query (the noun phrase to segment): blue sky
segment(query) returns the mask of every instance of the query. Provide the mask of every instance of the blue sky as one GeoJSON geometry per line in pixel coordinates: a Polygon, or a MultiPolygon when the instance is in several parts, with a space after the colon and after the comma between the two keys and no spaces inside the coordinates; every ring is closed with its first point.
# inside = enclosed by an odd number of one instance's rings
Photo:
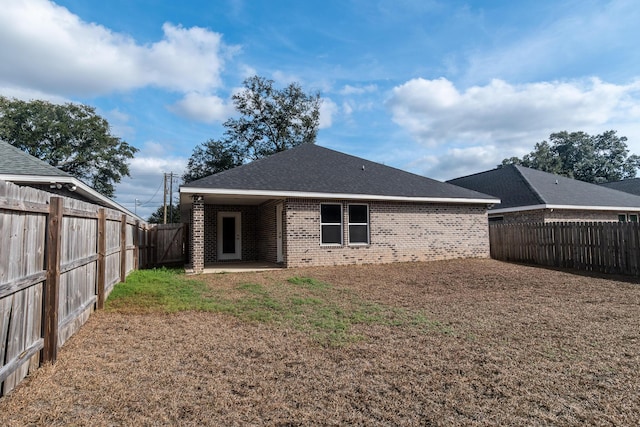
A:
{"type": "Polygon", "coordinates": [[[222,123],[234,113],[229,99],[247,77],[255,74],[273,79],[280,88],[295,80],[307,91],[320,91],[323,99],[317,144],[437,179],[444,180],[492,168],[506,157],[523,155],[553,132],[562,130],[598,133],[611,129],[628,138],[631,151],[640,155],[640,4],[636,0],[592,1],[509,1],[349,0],[297,1],[223,0],[212,1],[126,0],[4,0],[0,15],[0,94],[23,99],[45,99],[55,102],[77,102],[93,105],[111,124],[114,133],[141,150],[131,164],[131,176],[117,186],[116,200],[133,211],[138,198],[137,213],[146,217],[162,203],[162,173],[172,171],[181,175],[195,145],[222,135],[222,123]]]}

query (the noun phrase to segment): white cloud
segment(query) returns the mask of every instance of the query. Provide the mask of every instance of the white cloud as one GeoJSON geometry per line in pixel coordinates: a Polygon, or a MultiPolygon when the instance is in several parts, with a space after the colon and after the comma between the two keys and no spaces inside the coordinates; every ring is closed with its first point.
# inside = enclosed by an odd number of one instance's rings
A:
{"type": "Polygon", "coordinates": [[[338,113],[339,109],[338,105],[329,98],[322,98],[322,102],[320,106],[320,118],[319,129],[323,129],[328,128],[332,126],[333,120],[334,115],[338,113]]]}
{"type": "Polygon", "coordinates": [[[28,87],[38,91],[70,95],[94,95],[149,86],[154,86],[181,91],[205,91],[221,86],[220,73],[224,64],[225,55],[232,54],[233,49],[222,44],[222,35],[200,27],[185,28],[167,23],[163,25],[164,38],[154,43],[141,45],[128,36],[116,33],[98,24],[84,22],[65,8],[46,0],[4,0],[0,17],[0,46],[3,52],[0,64],[0,87],[28,87]]]}
{"type": "Polygon", "coordinates": [[[339,92],[342,95],[359,95],[363,94],[377,91],[378,87],[374,83],[369,85],[363,86],[356,87],[358,86],[345,85],[339,92]]]}
{"type": "Polygon", "coordinates": [[[500,80],[494,80],[486,86],[474,86],[460,92],[448,79],[427,80],[419,78],[411,80],[393,89],[392,97],[387,102],[394,121],[406,130],[419,142],[432,147],[453,143],[493,143],[503,147],[521,143],[530,145],[553,132],[561,130],[591,130],[606,127],[611,123],[637,114],[640,97],[640,81],[627,85],[617,85],[603,82],[597,79],[578,82],[545,82],[520,85],[512,85],[500,80]]]}
{"type": "Polygon", "coordinates": [[[610,84],[597,79],[567,82],[545,82],[515,85],[496,79],[487,85],[460,90],[446,79],[442,78],[437,80],[415,79],[393,89],[392,96],[387,102],[393,118],[422,148],[416,148],[417,159],[408,166],[436,179],[447,179],[492,168],[508,157],[522,155],[533,150],[535,143],[547,139],[551,133],[564,130],[598,134],[610,129],[618,130],[618,135],[629,137],[628,145],[632,153],[640,153],[640,81],[625,85],[610,84]]]}
{"type": "Polygon", "coordinates": [[[116,187],[116,194],[121,195],[117,198],[118,202],[145,219],[163,203],[163,194],[164,173],[174,172],[174,182],[173,189],[174,203],[177,199],[180,179],[185,169],[188,159],[183,157],[169,156],[164,145],[153,142],[147,142],[142,149],[130,163],[130,177],[124,178],[116,187]],[[136,208],[136,199],[138,203],[136,208]]]}
{"type": "Polygon", "coordinates": [[[192,92],[185,95],[185,97],[173,105],[169,107],[171,111],[183,117],[202,122],[211,123],[218,121],[223,121],[229,118],[234,113],[234,107],[219,97],[214,95],[209,95],[192,92]]]}
{"type": "Polygon", "coordinates": [[[426,155],[410,163],[408,167],[415,169],[434,179],[445,180],[467,175],[478,172],[495,168],[501,161],[504,157],[496,146],[490,145],[485,146],[474,146],[462,148],[455,148],[449,149],[437,155],[426,155]]]}
{"type": "Polygon", "coordinates": [[[343,104],[342,109],[344,113],[348,116],[352,114],[354,110],[354,108],[351,102],[347,101],[344,101],[343,104]]]}

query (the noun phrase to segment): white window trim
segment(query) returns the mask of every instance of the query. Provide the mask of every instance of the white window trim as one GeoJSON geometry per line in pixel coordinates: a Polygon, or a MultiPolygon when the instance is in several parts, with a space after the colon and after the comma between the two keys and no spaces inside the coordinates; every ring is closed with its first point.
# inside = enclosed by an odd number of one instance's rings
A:
{"type": "Polygon", "coordinates": [[[628,222],[628,216],[627,214],[623,212],[619,212],[617,216],[618,216],[618,222],[628,222]],[[624,216],[625,219],[623,220],[620,219],[621,216],[624,216]]]}
{"type": "Polygon", "coordinates": [[[369,204],[360,203],[347,204],[347,222],[348,246],[366,246],[370,245],[370,215],[369,204]],[[349,216],[349,206],[365,206],[367,210],[367,223],[351,223],[349,216]],[[366,230],[367,242],[356,242],[352,243],[350,239],[350,225],[366,225],[366,230]]]}
{"type": "Polygon", "coordinates": [[[333,247],[338,247],[343,246],[344,234],[343,222],[344,208],[342,203],[320,203],[320,246],[328,247],[332,246],[333,247]],[[340,206],[340,223],[322,223],[322,205],[327,205],[340,206]],[[340,243],[323,243],[322,227],[326,225],[340,225],[340,243]]]}
{"type": "Polygon", "coordinates": [[[636,213],[631,213],[627,214],[627,222],[639,222],[640,220],[640,215],[639,215],[636,213]],[[635,216],[637,220],[638,221],[631,221],[631,216],[635,216]]]}

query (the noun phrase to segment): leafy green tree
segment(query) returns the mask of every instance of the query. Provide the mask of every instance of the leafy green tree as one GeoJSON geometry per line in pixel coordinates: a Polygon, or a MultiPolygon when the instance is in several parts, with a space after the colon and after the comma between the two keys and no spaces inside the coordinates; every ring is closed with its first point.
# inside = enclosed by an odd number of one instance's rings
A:
{"type": "Polygon", "coordinates": [[[636,155],[630,155],[626,144],[627,138],[617,136],[615,130],[610,130],[598,135],[593,136],[581,131],[569,133],[565,131],[551,134],[549,140],[536,143],[533,151],[520,158],[514,157],[502,160],[502,164],[516,164],[592,183],[610,182],[635,177],[637,169],[640,165],[640,158],[636,155]]]}
{"type": "Polygon", "coordinates": [[[95,108],[85,105],[69,103],[63,105],[53,104],[47,101],[37,100],[27,102],[0,96],[0,138],[22,150],[78,178],[106,196],[113,197],[114,191],[114,183],[118,183],[123,176],[129,176],[129,161],[138,150],[111,133],[108,121],[96,114],[95,108]]]}
{"type": "Polygon", "coordinates": [[[254,76],[244,81],[245,89],[233,95],[234,106],[240,114],[240,118],[231,118],[224,123],[226,139],[238,144],[245,150],[248,159],[256,159],[288,149],[304,143],[314,143],[316,138],[319,124],[319,109],[321,101],[319,92],[307,95],[297,83],[292,83],[280,91],[273,87],[274,81],[258,76],[254,76]]]}
{"type": "MultiPolygon", "coordinates": [[[[167,205],[167,223],[180,223],[180,207],[176,204],[171,205],[167,205]]],[[[148,223],[157,224],[164,224],[164,206],[160,206],[159,208],[150,215],[147,221],[148,223]]]]}
{"type": "Polygon", "coordinates": [[[210,139],[204,143],[195,147],[193,153],[188,162],[186,170],[182,177],[183,182],[186,183],[241,165],[243,160],[242,155],[234,144],[229,144],[218,140],[210,139]]]}
{"type": "Polygon", "coordinates": [[[296,83],[292,83],[283,89],[274,88],[274,81],[258,76],[254,76],[244,81],[244,89],[232,96],[235,108],[241,115],[237,118],[230,118],[223,124],[225,131],[222,140],[211,140],[195,148],[183,177],[185,183],[237,166],[247,161],[255,160],[302,144],[315,142],[319,125],[319,110],[321,101],[319,92],[308,94],[296,83]]]}

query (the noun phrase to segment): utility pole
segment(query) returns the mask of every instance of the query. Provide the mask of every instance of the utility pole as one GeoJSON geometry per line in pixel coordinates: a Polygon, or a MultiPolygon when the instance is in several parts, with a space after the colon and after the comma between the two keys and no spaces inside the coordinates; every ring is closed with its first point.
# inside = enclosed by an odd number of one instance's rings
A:
{"type": "Polygon", "coordinates": [[[163,218],[163,224],[167,224],[167,173],[163,173],[164,183],[164,192],[163,207],[164,211],[163,218]]]}
{"type": "Polygon", "coordinates": [[[170,187],[169,198],[170,208],[169,212],[170,218],[170,223],[173,223],[173,172],[170,172],[170,187]]]}

